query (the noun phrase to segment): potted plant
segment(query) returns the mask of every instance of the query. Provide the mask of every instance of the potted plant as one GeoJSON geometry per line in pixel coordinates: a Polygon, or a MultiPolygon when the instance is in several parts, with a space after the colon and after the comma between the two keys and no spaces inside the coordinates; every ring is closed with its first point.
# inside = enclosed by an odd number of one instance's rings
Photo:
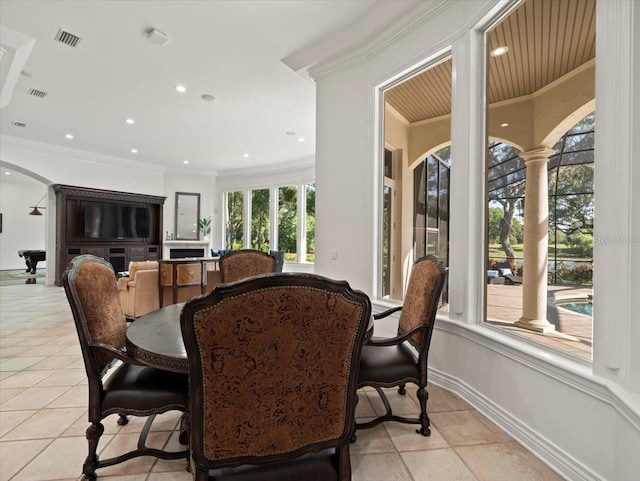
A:
{"type": "Polygon", "coordinates": [[[204,240],[208,240],[207,237],[211,232],[211,227],[212,221],[211,217],[206,217],[208,218],[201,218],[198,222],[200,231],[202,232],[204,239],[204,240]]]}

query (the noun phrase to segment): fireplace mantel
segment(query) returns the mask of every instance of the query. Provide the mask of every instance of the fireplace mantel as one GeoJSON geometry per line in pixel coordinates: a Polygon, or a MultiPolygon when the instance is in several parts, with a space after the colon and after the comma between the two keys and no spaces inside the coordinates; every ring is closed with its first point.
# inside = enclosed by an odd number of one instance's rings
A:
{"type": "Polygon", "coordinates": [[[170,259],[170,251],[172,248],[185,249],[191,249],[195,248],[204,249],[204,257],[208,257],[210,253],[208,252],[209,248],[209,241],[187,240],[172,240],[168,241],[163,241],[163,259],[170,259]]]}

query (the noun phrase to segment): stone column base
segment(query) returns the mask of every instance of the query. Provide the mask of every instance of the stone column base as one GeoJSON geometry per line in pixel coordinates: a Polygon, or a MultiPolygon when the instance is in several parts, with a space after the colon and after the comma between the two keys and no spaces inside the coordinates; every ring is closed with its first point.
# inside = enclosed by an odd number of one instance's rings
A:
{"type": "Polygon", "coordinates": [[[517,321],[515,322],[514,326],[521,328],[540,333],[546,333],[555,331],[555,325],[551,324],[545,319],[527,319],[522,317],[517,321]]]}

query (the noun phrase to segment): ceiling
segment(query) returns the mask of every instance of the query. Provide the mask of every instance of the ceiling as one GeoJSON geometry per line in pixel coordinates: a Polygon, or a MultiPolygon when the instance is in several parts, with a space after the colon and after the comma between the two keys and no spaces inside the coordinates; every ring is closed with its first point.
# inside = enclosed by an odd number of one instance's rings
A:
{"type": "MultiPolygon", "coordinates": [[[[500,46],[509,46],[507,54],[497,57],[489,56],[487,99],[490,104],[532,94],[595,57],[595,0],[526,0],[488,33],[488,51],[500,46]]],[[[385,100],[410,123],[451,114],[451,91],[452,65],[449,59],[395,87],[386,93],[385,100]]]]}
{"type": "Polygon", "coordinates": [[[2,76],[3,105],[11,86],[6,73],[12,67],[16,83],[9,101],[0,112],[0,132],[6,136],[54,144],[115,157],[155,164],[180,171],[211,173],[263,167],[305,159],[315,153],[315,84],[287,67],[281,59],[355,22],[377,3],[373,0],[219,1],[121,1],[1,0],[0,19],[3,43],[2,76]],[[81,38],[75,47],[54,40],[60,29],[81,38]],[[146,38],[152,27],[164,33],[170,40],[162,46],[146,38]],[[20,49],[7,40],[9,35],[25,41],[20,49]],[[22,63],[19,57],[31,40],[36,39],[22,63]],[[188,89],[178,94],[173,88],[180,83],[188,89]],[[204,101],[202,95],[215,96],[215,101],[204,101]],[[134,119],[134,125],[125,124],[126,118],[134,119]]]}

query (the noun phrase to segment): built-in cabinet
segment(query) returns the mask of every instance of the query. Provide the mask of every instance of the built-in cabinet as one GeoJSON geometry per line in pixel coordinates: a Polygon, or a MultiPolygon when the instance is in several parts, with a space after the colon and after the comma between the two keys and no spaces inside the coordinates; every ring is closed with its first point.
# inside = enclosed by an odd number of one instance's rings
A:
{"type": "Polygon", "coordinates": [[[90,254],[103,258],[113,265],[115,272],[125,271],[130,261],[157,260],[162,258],[163,207],[166,197],[86,188],[82,187],[54,184],[53,188],[56,195],[56,268],[55,285],[61,285],[63,273],[72,259],[81,254],[90,254]],[[111,207],[115,206],[121,210],[136,208],[145,214],[145,237],[127,235],[121,238],[92,236],[87,234],[87,210],[104,204],[111,207]]]}

